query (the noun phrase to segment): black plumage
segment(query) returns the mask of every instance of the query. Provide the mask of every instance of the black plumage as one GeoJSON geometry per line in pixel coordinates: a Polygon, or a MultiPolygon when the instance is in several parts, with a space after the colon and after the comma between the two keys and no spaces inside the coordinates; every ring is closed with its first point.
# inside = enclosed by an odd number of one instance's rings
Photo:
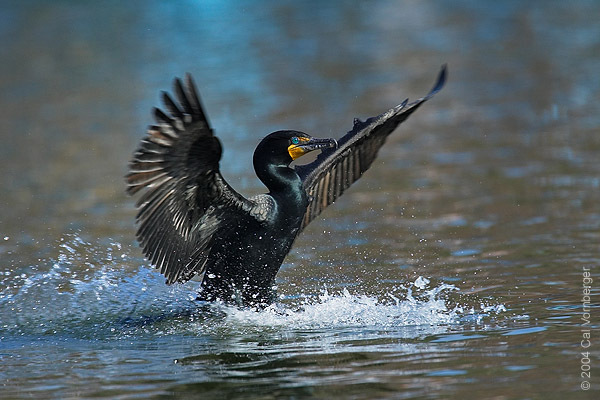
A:
{"type": "Polygon", "coordinates": [[[219,169],[222,148],[219,139],[215,137],[205,114],[191,76],[187,74],[185,84],[176,78],[174,85],[177,103],[164,91],[161,97],[169,115],[159,109],[154,109],[156,125],[151,126],[131,162],[127,180],[129,194],[143,192],[137,203],[138,239],[147,258],[165,275],[168,284],[186,281],[197,276],[202,279],[200,299],[211,301],[219,300],[242,305],[265,305],[273,300],[272,286],[277,272],[299,233],[368,169],[390,133],[422,104],[442,88],[446,78],[446,68],[443,67],[433,88],[428,95],[412,103],[407,101],[378,116],[362,121],[355,119],[353,129],[337,141],[333,139],[317,139],[298,131],[280,131],[270,134],[261,141],[254,152],[253,164],[258,177],[269,189],[269,193],[246,198],[235,191],[223,178],[219,169]],[[306,165],[291,167],[290,163],[301,155],[317,149],[322,149],[316,160],[306,165]]]}

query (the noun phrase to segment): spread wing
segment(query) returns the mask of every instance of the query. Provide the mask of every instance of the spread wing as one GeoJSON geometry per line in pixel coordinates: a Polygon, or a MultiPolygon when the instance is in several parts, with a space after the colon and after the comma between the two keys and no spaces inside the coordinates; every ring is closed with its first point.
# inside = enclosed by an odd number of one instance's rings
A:
{"type": "Polygon", "coordinates": [[[355,119],[353,129],[339,140],[337,148],[324,150],[315,161],[303,166],[297,166],[296,169],[303,182],[303,186],[309,197],[309,203],[301,227],[301,231],[305,227],[327,207],[331,204],[367,170],[371,165],[385,141],[388,135],[394,131],[398,125],[404,121],[426,101],[441,90],[445,82],[447,73],[445,64],[439,74],[435,85],[428,95],[411,103],[406,100],[401,104],[378,116],[362,121],[355,119]]]}
{"type": "Polygon", "coordinates": [[[155,125],[149,127],[147,134],[134,154],[126,177],[128,194],[142,193],[136,204],[138,211],[136,218],[138,225],[137,237],[147,258],[167,277],[167,283],[182,282],[191,279],[194,275],[202,273],[213,245],[218,238],[218,232],[230,225],[228,219],[250,218],[259,219],[255,211],[256,203],[241,196],[226,183],[219,170],[222,149],[219,139],[214,136],[204,112],[191,76],[187,74],[185,85],[177,78],[174,83],[174,89],[179,105],[166,93],[162,92],[162,98],[169,115],[159,109],[154,109],[155,125]]]}

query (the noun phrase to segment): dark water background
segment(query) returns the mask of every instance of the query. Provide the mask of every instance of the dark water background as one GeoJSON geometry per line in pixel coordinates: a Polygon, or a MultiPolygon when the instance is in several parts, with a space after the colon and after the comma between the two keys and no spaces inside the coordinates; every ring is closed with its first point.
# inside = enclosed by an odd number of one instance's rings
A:
{"type": "Polygon", "coordinates": [[[0,2],[0,160],[0,398],[333,398],[592,399],[600,393],[599,269],[600,219],[600,3],[595,1],[466,1],[332,2],[134,1],[130,2],[8,1],[0,2]],[[224,144],[223,174],[234,187],[248,196],[264,191],[250,167],[253,148],[268,132],[289,127],[317,135],[338,137],[351,128],[352,118],[374,116],[410,97],[414,99],[428,92],[441,65],[448,62],[450,74],[446,88],[411,117],[389,140],[370,171],[301,235],[278,276],[280,302],[263,312],[200,306],[193,301],[196,284],[166,287],[160,274],[148,268],[134,240],[133,201],[125,196],[123,176],[130,156],[142,136],[160,91],[170,89],[172,78],[190,71],[195,77],[212,123],[224,144]],[[584,304],[584,269],[590,269],[591,303],[584,304]],[[590,348],[581,348],[584,330],[590,329],[590,348]],[[590,365],[591,379],[582,375],[590,365]]]}

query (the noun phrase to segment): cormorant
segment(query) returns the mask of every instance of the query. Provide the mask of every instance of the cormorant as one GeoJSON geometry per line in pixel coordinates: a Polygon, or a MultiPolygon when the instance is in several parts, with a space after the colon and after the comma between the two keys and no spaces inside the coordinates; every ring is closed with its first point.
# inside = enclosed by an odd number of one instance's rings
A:
{"type": "Polygon", "coordinates": [[[156,124],[149,127],[147,135],[133,156],[126,179],[128,194],[143,193],[137,202],[137,237],[148,260],[165,275],[167,284],[187,281],[196,276],[202,280],[199,300],[218,301],[247,306],[263,306],[274,301],[273,283],[277,272],[299,233],[368,169],[390,133],[422,104],[443,88],[447,68],[443,66],[433,88],[428,95],[412,103],[405,101],[381,115],[362,121],[355,119],[352,130],[337,141],[333,139],[318,139],[300,131],[286,130],[270,133],[257,146],[253,157],[254,171],[270,192],[247,198],[238,193],[224,180],[219,168],[222,148],[207,119],[191,76],[187,73],[185,83],[175,78],[174,89],[178,104],[166,92],[162,92],[162,99],[169,115],[159,109],[154,109],[156,124]],[[304,165],[290,166],[293,160],[317,149],[322,150],[314,162],[304,165]]]}

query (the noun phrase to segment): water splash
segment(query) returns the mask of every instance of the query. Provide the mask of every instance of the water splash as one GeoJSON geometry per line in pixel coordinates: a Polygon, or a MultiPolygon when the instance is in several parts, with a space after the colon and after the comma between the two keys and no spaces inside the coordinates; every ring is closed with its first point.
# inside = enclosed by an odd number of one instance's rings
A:
{"type": "Polygon", "coordinates": [[[161,275],[142,265],[132,269],[130,265],[135,259],[117,242],[111,241],[108,246],[95,245],[85,241],[77,235],[67,235],[59,245],[60,253],[56,259],[25,268],[23,272],[5,274],[0,279],[0,334],[4,331],[14,334],[31,335],[73,334],[81,338],[109,334],[121,330],[120,322],[139,318],[143,315],[153,315],[157,313],[173,313],[185,308],[194,298],[189,289],[178,286],[166,286],[161,275]]]}
{"type": "Polygon", "coordinates": [[[0,338],[5,333],[24,335],[49,335],[64,334],[87,338],[114,337],[121,338],[142,335],[188,334],[197,335],[232,328],[258,329],[287,327],[291,329],[358,328],[390,329],[412,326],[445,326],[465,322],[480,323],[486,316],[506,311],[503,305],[481,304],[480,309],[454,304],[448,300],[448,293],[459,291],[457,287],[447,284],[432,285],[429,279],[421,277],[404,285],[399,285],[389,292],[375,296],[341,290],[323,289],[321,293],[284,298],[263,310],[241,309],[220,304],[207,305],[194,301],[198,284],[193,282],[183,285],[166,286],[162,275],[144,265],[143,261],[132,256],[118,242],[112,241],[107,245],[95,245],[85,241],[75,234],[61,240],[58,259],[27,268],[27,272],[0,276],[0,338]],[[137,269],[130,267],[138,261],[137,269]]]}
{"type": "Polygon", "coordinates": [[[229,309],[227,316],[229,321],[241,324],[263,326],[286,326],[298,329],[363,326],[384,328],[427,324],[432,325],[458,323],[458,316],[455,309],[449,309],[442,299],[433,297],[426,302],[416,301],[413,297],[402,300],[393,295],[389,294],[393,301],[387,301],[378,297],[358,294],[350,294],[346,288],[341,293],[334,295],[325,290],[316,300],[312,299],[304,301],[301,305],[295,306],[282,303],[275,304],[260,312],[244,309],[229,309]]]}
{"type": "Polygon", "coordinates": [[[444,284],[430,288],[426,286],[430,281],[420,276],[415,282],[407,286],[398,286],[392,291],[380,297],[361,294],[351,294],[345,287],[340,293],[332,294],[325,288],[320,295],[303,298],[299,303],[285,301],[272,305],[261,312],[245,309],[229,309],[227,315],[229,321],[244,325],[269,326],[286,326],[299,329],[360,326],[367,327],[385,328],[420,325],[442,325],[458,323],[461,307],[448,306],[443,295],[449,291],[458,290],[455,286],[444,284]]]}

